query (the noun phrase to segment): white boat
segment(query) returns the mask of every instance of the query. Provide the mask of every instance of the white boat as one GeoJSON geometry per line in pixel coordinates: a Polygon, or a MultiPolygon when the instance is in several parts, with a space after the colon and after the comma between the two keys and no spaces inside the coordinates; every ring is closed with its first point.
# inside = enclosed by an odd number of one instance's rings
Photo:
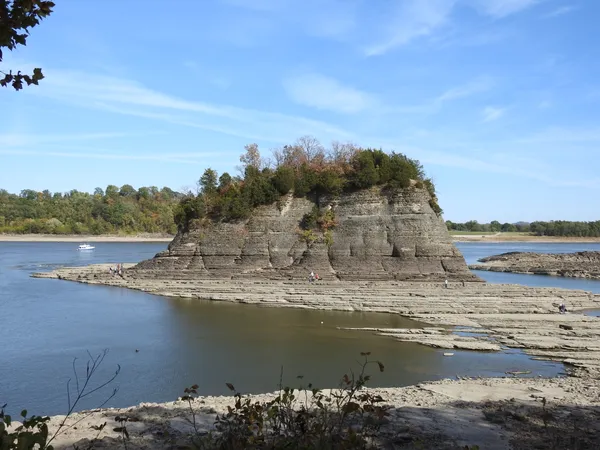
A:
{"type": "Polygon", "coordinates": [[[93,250],[95,247],[88,244],[80,244],[78,248],[78,250],[93,250]]]}

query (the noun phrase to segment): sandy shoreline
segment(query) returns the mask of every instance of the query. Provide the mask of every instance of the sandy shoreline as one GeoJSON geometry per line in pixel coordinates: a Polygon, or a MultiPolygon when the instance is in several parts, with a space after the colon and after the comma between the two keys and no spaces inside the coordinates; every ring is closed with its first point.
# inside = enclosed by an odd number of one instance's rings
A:
{"type": "MultiPolygon", "coordinates": [[[[175,236],[156,234],[144,234],[127,236],[115,235],[59,235],[37,234],[0,234],[0,242],[171,242],[175,236]]],[[[506,236],[498,235],[452,235],[453,242],[459,242],[463,243],[474,242],[499,243],[513,242],[534,243],[600,243],[600,238],[558,237],[510,235],[506,236]]]]}
{"type": "Polygon", "coordinates": [[[541,236],[515,235],[507,235],[497,234],[495,235],[453,235],[451,236],[454,242],[459,242],[463,243],[474,242],[499,243],[513,242],[534,243],[600,243],[600,238],[586,237],[563,237],[541,236]]]}
{"type": "MultiPolygon", "coordinates": [[[[405,449],[426,448],[448,450],[476,446],[488,450],[522,450],[534,448],[591,448],[600,436],[600,428],[597,418],[600,413],[600,387],[596,380],[567,377],[550,379],[501,378],[483,379],[467,378],[424,383],[401,388],[374,388],[367,391],[381,396],[387,409],[387,417],[375,441],[384,448],[405,449]]],[[[164,403],[145,403],[129,408],[105,409],[76,413],[67,419],[66,425],[77,424],[60,435],[53,443],[56,449],[87,448],[87,444],[96,436],[98,427],[104,423],[108,424],[98,436],[98,448],[123,448],[122,436],[117,427],[123,424],[127,427],[130,448],[160,449],[167,448],[197,448],[189,445],[195,432],[188,403],[178,400],[164,403]],[[126,422],[117,422],[116,417],[127,418],[126,422]]],[[[232,396],[199,397],[192,402],[198,434],[203,435],[213,431],[216,414],[223,414],[235,401],[232,396]]],[[[251,395],[252,401],[262,403],[272,400],[278,393],[251,395]]],[[[51,435],[65,416],[54,416],[49,425],[51,435]]],[[[311,398],[311,394],[298,393],[295,409],[311,398]]]]}
{"type": "Polygon", "coordinates": [[[160,234],[144,234],[128,236],[112,235],[58,235],[36,234],[0,234],[0,242],[89,242],[171,242],[174,236],[167,236],[160,234]]]}

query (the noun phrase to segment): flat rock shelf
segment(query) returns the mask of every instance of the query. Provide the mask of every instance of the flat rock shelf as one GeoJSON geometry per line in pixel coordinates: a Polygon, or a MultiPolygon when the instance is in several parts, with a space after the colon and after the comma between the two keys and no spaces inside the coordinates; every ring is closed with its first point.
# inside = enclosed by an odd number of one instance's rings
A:
{"type": "Polygon", "coordinates": [[[584,252],[548,254],[544,253],[522,252],[510,252],[478,259],[481,264],[475,264],[468,266],[472,270],[517,273],[524,274],[543,275],[600,280],[600,252],[594,251],[584,251],[584,252]]]}

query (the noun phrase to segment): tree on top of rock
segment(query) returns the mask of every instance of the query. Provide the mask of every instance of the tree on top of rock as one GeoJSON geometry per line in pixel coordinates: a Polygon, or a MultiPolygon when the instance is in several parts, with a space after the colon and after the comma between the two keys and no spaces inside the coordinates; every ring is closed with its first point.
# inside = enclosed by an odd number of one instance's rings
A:
{"type": "Polygon", "coordinates": [[[254,144],[249,144],[244,147],[246,152],[240,156],[240,161],[242,164],[242,172],[244,173],[248,167],[252,167],[260,171],[262,169],[263,163],[258,146],[257,144],[253,143],[254,144]]]}
{"type": "Polygon", "coordinates": [[[207,168],[201,177],[198,182],[199,189],[202,194],[209,195],[214,194],[217,190],[218,175],[216,171],[210,168],[207,168]]]}

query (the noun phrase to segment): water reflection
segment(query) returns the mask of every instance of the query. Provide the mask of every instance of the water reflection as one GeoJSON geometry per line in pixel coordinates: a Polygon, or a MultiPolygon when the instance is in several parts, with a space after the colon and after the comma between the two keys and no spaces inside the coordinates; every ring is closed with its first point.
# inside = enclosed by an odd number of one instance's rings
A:
{"type": "MultiPolygon", "coordinates": [[[[531,370],[533,375],[554,375],[561,371],[561,364],[533,361],[519,352],[500,354],[455,351],[453,357],[443,357],[444,351],[376,336],[371,333],[342,331],[336,327],[414,327],[420,325],[397,315],[285,309],[181,299],[168,299],[125,289],[29,278],[30,273],[44,267],[141,261],[165,248],[167,244],[125,243],[101,243],[88,256],[78,252],[74,243],[0,243],[0,329],[3,333],[3,344],[0,348],[0,404],[7,402],[14,413],[25,407],[37,414],[64,413],[66,405],[65,385],[70,376],[73,357],[85,358],[87,349],[94,354],[105,348],[111,349],[99,377],[110,375],[118,363],[123,367],[117,382],[121,390],[108,406],[129,406],[145,401],[169,401],[181,394],[184,387],[198,382],[201,395],[228,393],[224,382],[231,382],[244,392],[274,391],[279,382],[280,368],[284,366],[284,382],[297,385],[296,375],[304,375],[303,382],[328,387],[334,386],[345,371],[356,366],[360,351],[372,351],[372,357],[384,362],[386,370],[382,375],[373,370],[374,386],[400,386],[457,375],[503,375],[506,370],[531,370]]],[[[96,406],[95,398],[81,406],[87,408],[96,406]]]]}

